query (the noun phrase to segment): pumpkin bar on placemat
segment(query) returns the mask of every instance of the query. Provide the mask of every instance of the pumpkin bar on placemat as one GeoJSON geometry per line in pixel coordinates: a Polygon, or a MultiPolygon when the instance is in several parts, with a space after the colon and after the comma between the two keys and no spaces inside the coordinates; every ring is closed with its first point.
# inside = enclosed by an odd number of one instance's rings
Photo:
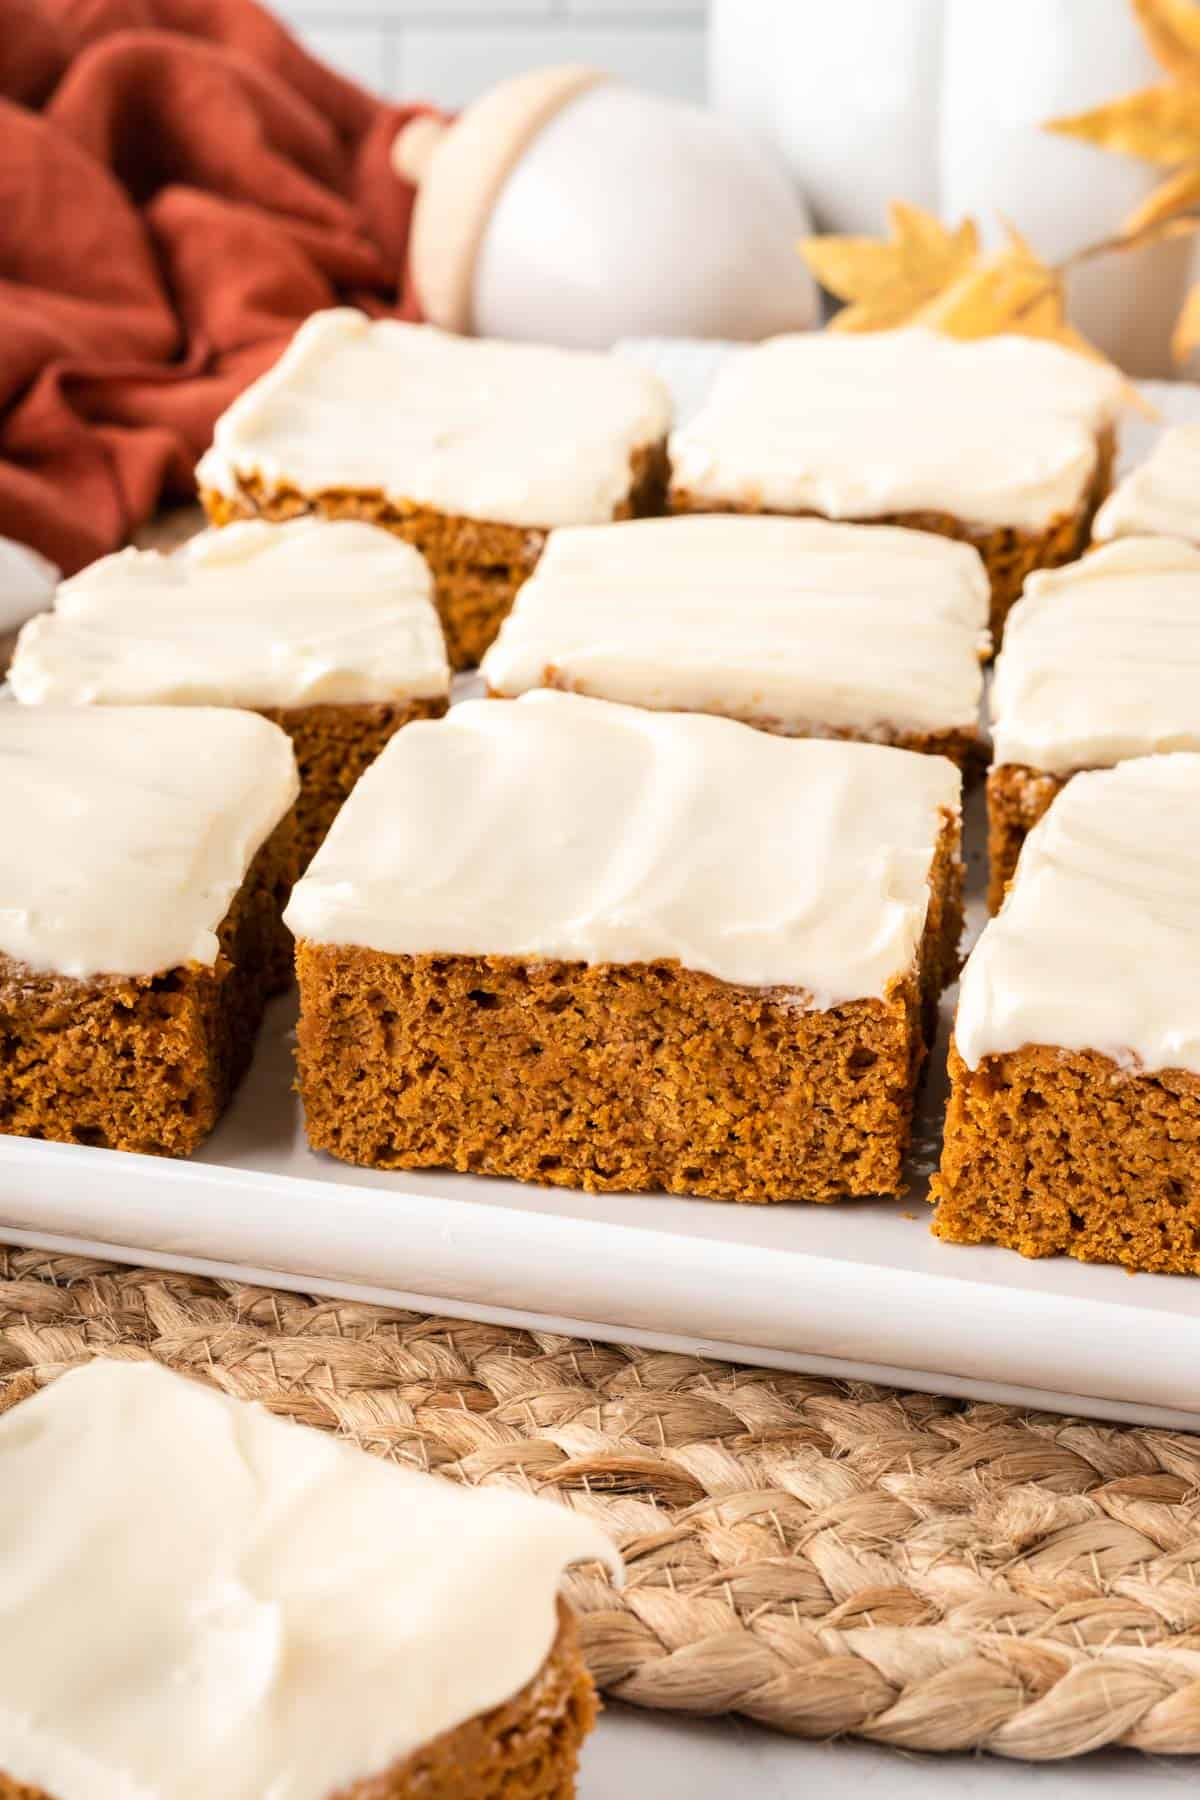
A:
{"type": "Polygon", "coordinates": [[[59,588],[53,612],[37,616],[22,631],[9,679],[18,700],[29,703],[234,706],[254,709],[286,729],[296,750],[302,786],[297,809],[297,849],[303,867],[360,774],[396,730],[415,718],[438,715],[447,705],[450,675],[427,566],[412,547],[365,523],[301,519],[279,527],[255,521],[199,534],[170,555],[133,548],[100,560],[59,588]]]}
{"type": "Polygon", "coordinates": [[[1127,536],[1165,536],[1200,543],[1200,423],[1164,430],[1149,457],[1121,480],[1098,511],[1093,528],[1093,539],[1099,543],[1127,536]]]}
{"type": "Polygon", "coordinates": [[[1078,770],[1111,766],[1127,758],[1178,749],[1200,750],[1200,548],[1170,539],[1126,538],[1096,550],[1069,568],[1033,576],[1011,616],[990,695],[994,756],[987,783],[989,834],[989,906],[998,908],[1028,832],[1078,770]]]}
{"type": "Polygon", "coordinates": [[[701,411],[671,436],[671,510],[809,513],[838,519],[893,523],[965,539],[977,546],[988,568],[992,591],[991,627],[998,643],[1006,613],[1030,570],[1070,560],[1086,541],[1095,507],[1109,486],[1115,419],[1123,404],[1124,386],[1116,371],[1053,343],[1013,335],[965,342],[921,328],[860,334],[817,332],[783,336],[732,354],[701,411]]]}
{"type": "Polygon", "coordinates": [[[292,808],[299,788],[293,750],[283,730],[250,712],[206,708],[26,707],[0,705],[0,781],[5,821],[0,865],[0,1132],[133,1151],[186,1155],[211,1131],[248,1063],[265,1001],[289,979],[290,952],[279,914],[297,872],[292,808]]]}
{"type": "Polygon", "coordinates": [[[490,692],[509,698],[541,685],[646,707],[722,714],[782,735],[858,738],[948,755],[961,766],[978,747],[982,657],[988,651],[988,578],[974,548],[926,533],[797,519],[708,515],[556,531],[481,667],[490,692]]]}
{"type": "Polygon", "coordinates": [[[305,512],[370,520],[404,537],[424,553],[432,569],[452,664],[457,668],[477,664],[540,552],[548,529],[659,510],[665,479],[665,438],[671,414],[666,390],[656,378],[626,359],[603,353],[459,337],[435,329],[336,309],[311,316],[274,367],[249,387],[216,423],[213,446],[196,471],[205,506],[216,524],[255,514],[278,521],[305,512]]]}
{"type": "Polygon", "coordinates": [[[1147,1270],[1200,1274],[1200,842],[1200,755],[1183,752],[1142,758],[1075,777],[1029,835],[1000,913],[988,923],[964,970],[950,1059],[952,1084],[941,1164],[934,1186],[937,1235],[958,1242],[995,1242],[1034,1256],[1060,1253],[1147,1270]]]}
{"type": "Polygon", "coordinates": [[[512,702],[471,701],[397,736],[362,780],[292,898],[285,916],[298,941],[300,1086],[311,1145],[354,1163],[387,1168],[438,1166],[598,1190],[675,1192],[741,1200],[818,1200],[902,1190],[914,1092],[941,986],[954,974],[961,919],[960,773],[948,760],[885,746],[777,737],[726,719],[649,711],[541,689],[512,702]]]}
{"type": "Polygon", "coordinates": [[[499,1800],[570,1800],[580,1746],[596,1717],[595,1695],[559,1585],[570,1564],[601,1561],[616,1573],[620,1559],[604,1531],[570,1506],[484,1486],[470,1489],[385,1459],[146,1361],[97,1360],[66,1373],[0,1417],[0,1796],[18,1800],[499,1800]]]}

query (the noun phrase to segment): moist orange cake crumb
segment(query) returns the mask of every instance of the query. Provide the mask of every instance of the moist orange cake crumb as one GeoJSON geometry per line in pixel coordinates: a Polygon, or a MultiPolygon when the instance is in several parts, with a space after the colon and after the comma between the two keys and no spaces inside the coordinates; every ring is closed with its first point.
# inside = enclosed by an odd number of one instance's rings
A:
{"type": "Polygon", "coordinates": [[[960,923],[959,773],[947,760],[876,745],[779,738],[724,719],[646,711],[540,689],[508,704],[472,701],[395,739],[359,785],[291,901],[285,918],[298,939],[300,1084],[310,1144],[352,1162],[387,1168],[441,1166],[595,1190],[676,1192],[758,1202],[901,1191],[914,1095],[942,985],[954,975],[960,923]]]}

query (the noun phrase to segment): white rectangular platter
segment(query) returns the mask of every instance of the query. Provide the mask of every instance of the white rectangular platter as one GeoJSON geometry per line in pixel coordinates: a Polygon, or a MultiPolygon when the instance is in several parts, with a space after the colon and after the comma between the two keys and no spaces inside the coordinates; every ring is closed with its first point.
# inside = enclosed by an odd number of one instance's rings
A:
{"type": "MultiPolygon", "coordinates": [[[[188,1164],[0,1136],[0,1239],[49,1251],[74,1252],[602,1339],[617,1340],[1120,1419],[1200,1428],[1200,1280],[1140,1275],[1058,1259],[1032,1263],[1003,1250],[942,1245],[929,1234],[925,1183],[937,1151],[950,994],[916,1133],[912,1191],[905,1201],[757,1207],[655,1196],[598,1196],[471,1176],[360,1171],[308,1151],[292,1084],[291,1005],[279,1001],[267,1018],[254,1067],[226,1118],[203,1151],[188,1164]]],[[[982,875],[980,795],[974,795],[969,826],[971,888],[978,895],[982,875]]],[[[1196,417],[1195,390],[1173,390],[1169,413],[1196,417]]]]}

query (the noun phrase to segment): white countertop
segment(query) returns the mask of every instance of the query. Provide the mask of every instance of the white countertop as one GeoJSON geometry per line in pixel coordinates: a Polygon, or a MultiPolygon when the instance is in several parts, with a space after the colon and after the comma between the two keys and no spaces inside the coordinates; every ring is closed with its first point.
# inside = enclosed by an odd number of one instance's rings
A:
{"type": "Polygon", "coordinates": [[[1181,1800],[1200,1783],[1200,1758],[1147,1758],[1132,1752],[1107,1752],[1065,1763],[1032,1765],[994,1758],[903,1753],[850,1740],[827,1743],[806,1743],[736,1720],[685,1719],[610,1704],[584,1750],[578,1800],[801,1800],[826,1800],[826,1796],[854,1795],[855,1800],[1102,1800],[1143,1800],[1181,1800]]]}

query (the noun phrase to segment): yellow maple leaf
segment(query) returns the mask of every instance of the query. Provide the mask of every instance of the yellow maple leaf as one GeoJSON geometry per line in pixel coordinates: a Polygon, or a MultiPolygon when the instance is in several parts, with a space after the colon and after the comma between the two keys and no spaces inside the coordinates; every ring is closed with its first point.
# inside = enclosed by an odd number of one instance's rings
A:
{"type": "Polygon", "coordinates": [[[1047,121],[1046,129],[1055,133],[1080,138],[1099,147],[1120,152],[1169,167],[1200,158],[1200,89],[1164,83],[1135,92],[1084,112],[1047,121]]]}
{"type": "MultiPolygon", "coordinates": [[[[980,255],[976,225],[968,219],[952,232],[931,215],[900,201],[889,206],[891,238],[883,241],[859,237],[832,237],[804,239],[800,249],[821,283],[849,303],[830,320],[830,330],[876,331],[915,323],[963,339],[1012,334],[1048,339],[1103,362],[1109,360],[1067,321],[1062,271],[1045,264],[1013,225],[1006,223],[1006,241],[996,252],[980,255]]],[[[1127,391],[1133,404],[1143,404],[1131,385],[1127,391]]]]}
{"type": "MultiPolygon", "coordinates": [[[[980,261],[915,315],[913,321],[961,338],[976,338],[1000,334],[1020,335],[1049,340],[1108,365],[1109,359],[1068,321],[1062,272],[1045,264],[1011,224],[1006,224],[1007,241],[1000,249],[980,261]]],[[[1140,410],[1152,412],[1132,384],[1126,383],[1126,400],[1140,410]]]]}
{"type": "Polygon", "coordinates": [[[1060,281],[1056,273],[1044,266],[1020,236],[1009,226],[1006,246],[980,259],[916,312],[912,320],[957,337],[972,338],[1015,332],[1030,335],[1052,335],[1063,322],[1060,281]]]}
{"type": "Polygon", "coordinates": [[[932,214],[898,200],[887,209],[891,236],[886,240],[852,236],[811,237],[802,241],[800,249],[818,282],[846,303],[831,322],[832,329],[843,331],[873,331],[901,325],[975,263],[979,249],[975,225],[968,219],[952,231],[932,214]]]}
{"type": "Polygon", "coordinates": [[[1183,364],[1200,344],[1200,287],[1194,287],[1189,294],[1181,310],[1172,335],[1171,345],[1172,353],[1177,363],[1183,364]]]}
{"type": "Polygon", "coordinates": [[[1152,53],[1166,71],[1185,81],[1200,82],[1200,10],[1192,0],[1133,0],[1133,8],[1152,53]]]}
{"type": "Polygon", "coordinates": [[[1125,154],[1175,171],[1138,206],[1125,222],[1127,232],[1141,231],[1200,204],[1200,7],[1192,0],[1133,0],[1134,10],[1153,55],[1175,79],[1118,98],[1102,106],[1047,121],[1046,129],[1107,150],[1125,154]]]}

